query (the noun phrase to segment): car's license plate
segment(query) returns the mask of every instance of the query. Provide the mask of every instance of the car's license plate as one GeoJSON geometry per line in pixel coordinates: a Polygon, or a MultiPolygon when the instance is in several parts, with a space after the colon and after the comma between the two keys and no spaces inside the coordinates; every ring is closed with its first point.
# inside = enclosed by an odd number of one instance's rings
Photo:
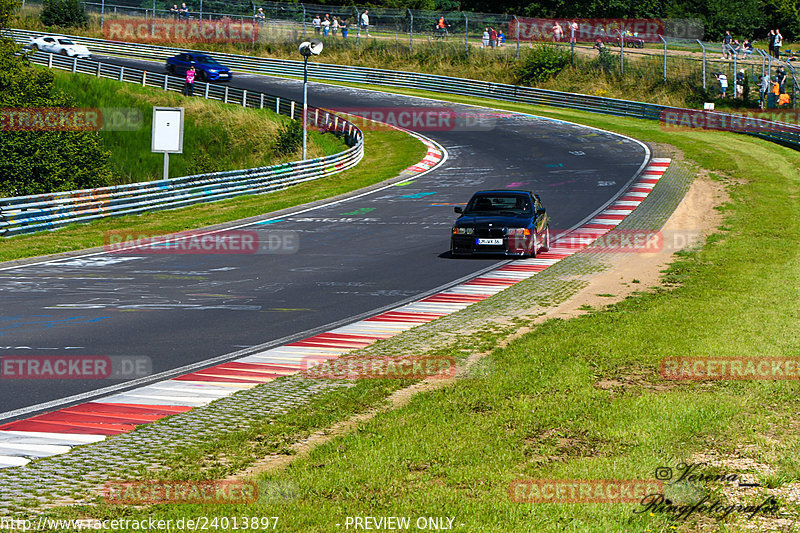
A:
{"type": "Polygon", "coordinates": [[[477,244],[480,245],[503,245],[503,239],[501,238],[480,238],[478,239],[477,240],[477,244]]]}

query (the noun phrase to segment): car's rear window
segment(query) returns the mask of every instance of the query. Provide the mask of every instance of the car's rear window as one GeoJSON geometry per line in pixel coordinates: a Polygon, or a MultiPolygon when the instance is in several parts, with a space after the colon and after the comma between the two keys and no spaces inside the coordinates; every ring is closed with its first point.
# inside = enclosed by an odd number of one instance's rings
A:
{"type": "Polygon", "coordinates": [[[496,194],[483,194],[474,196],[467,205],[465,213],[496,213],[501,214],[501,212],[516,214],[532,213],[530,199],[524,195],[496,194]]]}

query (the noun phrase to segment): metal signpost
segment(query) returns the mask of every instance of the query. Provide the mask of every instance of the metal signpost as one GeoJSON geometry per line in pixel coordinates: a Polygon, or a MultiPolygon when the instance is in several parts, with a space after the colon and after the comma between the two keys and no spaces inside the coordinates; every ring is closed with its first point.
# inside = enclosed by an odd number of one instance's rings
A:
{"type": "Polygon", "coordinates": [[[164,153],[164,171],[163,175],[164,179],[169,179],[169,153],[183,153],[184,108],[158,107],[153,107],[152,134],[151,151],[155,153],[160,152],[164,153]]]}

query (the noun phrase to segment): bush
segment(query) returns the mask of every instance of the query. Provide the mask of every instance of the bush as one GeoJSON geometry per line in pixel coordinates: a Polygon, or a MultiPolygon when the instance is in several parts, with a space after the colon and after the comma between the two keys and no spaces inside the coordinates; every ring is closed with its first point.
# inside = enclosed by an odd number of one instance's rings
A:
{"type": "Polygon", "coordinates": [[[546,45],[542,45],[537,47],[530,53],[525,56],[517,68],[516,78],[518,84],[525,85],[532,85],[546,81],[556,76],[570,64],[570,53],[554,46],[546,45]]]}
{"type": "Polygon", "coordinates": [[[611,54],[605,47],[601,49],[600,48],[598,57],[596,61],[596,66],[600,68],[603,72],[607,73],[618,72],[619,66],[619,62],[615,55],[611,54]]]}
{"type": "Polygon", "coordinates": [[[84,8],[80,5],[79,0],[45,0],[40,17],[43,24],[47,26],[72,27],[86,27],[88,24],[88,17],[84,8]]]}
{"type": "Polygon", "coordinates": [[[301,121],[292,120],[287,122],[279,128],[278,132],[273,144],[273,152],[279,156],[293,154],[302,144],[302,126],[301,121]]]}

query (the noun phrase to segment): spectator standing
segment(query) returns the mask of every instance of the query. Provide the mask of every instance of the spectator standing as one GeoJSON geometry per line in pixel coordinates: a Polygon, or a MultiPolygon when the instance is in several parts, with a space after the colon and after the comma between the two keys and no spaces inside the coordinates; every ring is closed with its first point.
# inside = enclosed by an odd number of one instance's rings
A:
{"type": "Polygon", "coordinates": [[[761,108],[765,110],[767,102],[767,97],[769,92],[770,86],[770,81],[769,76],[766,74],[761,77],[759,88],[761,108]]]}
{"type": "Polygon", "coordinates": [[[490,46],[493,50],[496,47],[497,43],[497,31],[492,27],[490,27],[490,46]]]}
{"type": "Polygon", "coordinates": [[[725,98],[727,93],[728,83],[727,77],[724,73],[720,73],[716,76],[720,84],[721,96],[723,98],[725,98]]]}
{"type": "Polygon", "coordinates": [[[783,66],[779,66],[776,70],[775,80],[778,84],[780,93],[784,93],[785,91],[786,72],[783,66]]]}
{"type": "Polygon", "coordinates": [[[176,19],[178,18],[180,14],[180,10],[178,8],[177,4],[174,4],[170,10],[170,12],[174,19],[176,19]]]}
{"type": "Polygon", "coordinates": [[[776,59],[780,59],[780,50],[782,43],[783,38],[781,34],[779,29],[775,29],[775,33],[773,49],[774,56],[776,59]]]}
{"type": "Polygon", "coordinates": [[[342,37],[343,39],[347,39],[348,35],[348,27],[347,20],[345,19],[341,19],[339,25],[340,29],[341,27],[342,37]]]}
{"type": "Polygon", "coordinates": [[[195,79],[196,75],[196,71],[194,66],[192,66],[186,71],[184,91],[183,94],[187,96],[193,96],[193,86],[195,79]]]}
{"type": "Polygon", "coordinates": [[[490,41],[490,37],[489,28],[485,27],[482,38],[482,47],[485,48],[489,47],[490,41]]]}
{"type": "Polygon", "coordinates": [[[436,24],[436,30],[439,37],[444,38],[446,37],[448,33],[447,29],[450,25],[446,21],[444,15],[441,15],[438,20],[436,24]]]}
{"type": "Polygon", "coordinates": [[[722,59],[729,59],[730,57],[732,37],[730,31],[726,31],[723,39],[722,52],[722,59]]]}
{"type": "Polygon", "coordinates": [[[331,31],[333,36],[336,37],[339,27],[339,23],[338,19],[335,15],[332,19],[331,27],[331,31]]]}
{"type": "Polygon", "coordinates": [[[329,35],[331,23],[329,16],[327,13],[321,23],[323,37],[327,37],[329,35]]]}
{"type": "Polygon", "coordinates": [[[258,10],[255,15],[256,22],[260,25],[263,25],[265,21],[265,15],[263,11],[263,8],[258,8],[258,10]]]}
{"type": "Polygon", "coordinates": [[[370,10],[366,9],[361,15],[360,23],[361,29],[365,31],[368,38],[369,36],[369,28],[370,24],[369,17],[369,11],[370,10]]]}
{"type": "Polygon", "coordinates": [[[570,30],[570,43],[576,43],[577,32],[578,28],[578,24],[574,20],[570,22],[569,21],[568,26],[570,30]]]}
{"type": "Polygon", "coordinates": [[[735,90],[736,98],[743,99],[744,95],[745,71],[744,69],[740,69],[737,73],[735,77],[735,90]]]}
{"type": "Polygon", "coordinates": [[[312,24],[314,28],[315,35],[319,35],[320,34],[321,26],[321,20],[319,15],[317,14],[313,20],[312,19],[312,24]]]}
{"type": "Polygon", "coordinates": [[[189,11],[187,5],[186,7],[186,3],[182,3],[182,5],[180,9],[179,8],[180,16],[183,18],[189,19],[189,11]]]}
{"type": "Polygon", "coordinates": [[[552,27],[553,39],[554,42],[559,42],[562,40],[563,34],[563,27],[557,22],[559,21],[555,21],[552,27]]]}
{"type": "Polygon", "coordinates": [[[774,54],[775,33],[774,29],[771,29],[768,34],[768,47],[769,55],[773,56],[774,54]]]}

